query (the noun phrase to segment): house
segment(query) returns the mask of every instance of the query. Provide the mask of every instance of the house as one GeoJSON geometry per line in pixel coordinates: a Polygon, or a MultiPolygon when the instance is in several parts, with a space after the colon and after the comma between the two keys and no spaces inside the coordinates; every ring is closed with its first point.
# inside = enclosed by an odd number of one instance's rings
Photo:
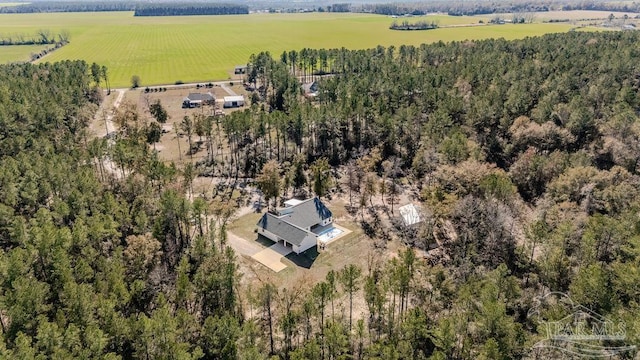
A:
{"type": "Polygon", "coordinates": [[[303,84],[302,86],[304,93],[305,96],[310,97],[316,97],[318,94],[318,83],[315,81],[312,82],[303,84]]]}
{"type": "Polygon", "coordinates": [[[239,75],[245,74],[247,69],[247,66],[245,65],[236,65],[234,69],[234,74],[239,75]]]}
{"type": "Polygon", "coordinates": [[[183,100],[182,108],[194,108],[199,107],[203,105],[210,105],[214,104],[215,100],[214,96],[210,93],[191,93],[186,97],[183,100]]]}
{"type": "Polygon", "coordinates": [[[226,108],[241,107],[245,105],[245,101],[243,95],[238,95],[240,96],[225,96],[224,99],[224,108],[226,108]]]}
{"type": "Polygon", "coordinates": [[[268,212],[264,214],[257,224],[257,232],[275,242],[282,242],[286,246],[291,246],[293,252],[298,254],[307,250],[317,245],[323,238],[327,234],[331,234],[338,229],[333,228],[332,212],[325,206],[319,198],[315,197],[303,201],[294,199],[285,202],[286,207],[280,209],[275,213],[268,212]]]}

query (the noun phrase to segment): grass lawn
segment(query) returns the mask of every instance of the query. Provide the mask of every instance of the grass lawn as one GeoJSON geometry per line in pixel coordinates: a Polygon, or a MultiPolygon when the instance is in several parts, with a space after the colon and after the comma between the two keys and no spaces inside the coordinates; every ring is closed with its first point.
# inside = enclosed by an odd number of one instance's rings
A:
{"type": "Polygon", "coordinates": [[[291,281],[292,278],[298,278],[308,276],[316,281],[324,279],[329,270],[339,270],[349,264],[355,264],[365,269],[369,254],[372,250],[371,240],[365,236],[359,226],[354,223],[346,221],[341,221],[337,223],[353,232],[331,243],[322,251],[318,251],[315,247],[306,251],[299,255],[293,253],[280,260],[288,267],[275,275],[281,284],[283,284],[291,281]]]}
{"type": "Polygon", "coordinates": [[[320,253],[316,260],[317,265],[333,266],[337,261],[338,265],[342,262],[342,259],[336,259],[336,255],[342,255],[346,254],[351,258],[358,258],[358,256],[362,256],[362,249],[368,250],[371,246],[361,247],[361,241],[366,241],[361,228],[357,224],[345,221],[341,221],[336,223],[352,232],[332,242],[326,246],[325,250],[320,253]]]}
{"type": "Polygon", "coordinates": [[[0,63],[20,62],[25,61],[29,61],[31,53],[38,53],[47,47],[46,45],[12,45],[8,46],[0,46],[0,63]]]}
{"type": "MultiPolygon", "coordinates": [[[[112,87],[128,87],[132,74],[140,77],[142,86],[171,83],[179,80],[185,82],[227,79],[234,65],[245,63],[252,53],[268,51],[277,56],[284,51],[312,48],[341,48],[358,49],[382,46],[416,45],[440,41],[454,41],[499,37],[511,39],[567,31],[572,27],[567,24],[534,24],[445,28],[427,31],[394,31],[387,28],[395,19],[383,16],[367,14],[316,13],[302,14],[260,14],[217,16],[134,17],[132,12],[102,12],[98,13],[0,14],[0,34],[33,34],[39,29],[48,29],[54,34],[66,29],[70,35],[70,44],[44,57],[42,61],[56,61],[66,59],[81,59],[107,65],[112,87]]],[[[479,23],[480,17],[452,17],[439,15],[413,19],[436,20],[441,26],[479,23]]],[[[4,55],[3,61],[17,60],[4,55]]]]}
{"type": "Polygon", "coordinates": [[[233,233],[246,240],[253,240],[257,239],[258,235],[254,231],[256,227],[256,224],[263,214],[261,213],[251,213],[235,219],[229,226],[228,230],[233,233]]]}
{"type": "MultiPolygon", "coordinates": [[[[324,278],[330,269],[338,270],[346,265],[354,263],[360,265],[363,270],[366,266],[367,254],[372,250],[371,240],[364,236],[362,230],[357,224],[347,221],[337,221],[338,225],[353,231],[329,244],[323,251],[319,251],[314,247],[299,255],[292,253],[280,260],[288,267],[274,276],[283,283],[294,277],[307,275],[317,279],[324,278]]],[[[272,241],[265,238],[260,239],[254,231],[255,225],[263,213],[251,213],[238,218],[230,224],[228,230],[243,239],[251,241],[256,240],[266,247],[272,245],[272,241]]]]}

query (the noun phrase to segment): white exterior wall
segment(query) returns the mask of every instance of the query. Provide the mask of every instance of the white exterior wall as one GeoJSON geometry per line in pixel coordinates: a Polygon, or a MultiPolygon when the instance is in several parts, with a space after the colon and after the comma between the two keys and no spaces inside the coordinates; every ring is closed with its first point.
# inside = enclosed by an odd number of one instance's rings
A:
{"type": "Polygon", "coordinates": [[[293,251],[298,254],[307,250],[317,244],[317,237],[314,233],[309,233],[303,240],[299,246],[285,241],[285,240],[280,238],[274,234],[262,228],[258,227],[258,233],[266,237],[275,242],[284,241],[285,246],[291,246],[293,251]]]}
{"type": "Polygon", "coordinates": [[[224,100],[224,105],[222,105],[226,108],[235,107],[241,107],[245,105],[245,101],[243,96],[227,96],[223,98],[224,100]]]}
{"type": "Polygon", "coordinates": [[[259,227],[258,230],[259,233],[266,237],[275,242],[278,242],[278,237],[274,234],[264,229],[259,227]]]}
{"type": "Polygon", "coordinates": [[[311,233],[309,233],[303,240],[299,246],[294,245],[292,246],[292,250],[298,254],[307,250],[311,248],[317,244],[317,238],[315,234],[311,233]]]}
{"type": "Polygon", "coordinates": [[[228,102],[224,102],[224,106],[225,108],[242,107],[245,105],[244,102],[245,101],[235,101],[236,105],[234,105],[234,102],[230,101],[226,101],[228,102]]]}

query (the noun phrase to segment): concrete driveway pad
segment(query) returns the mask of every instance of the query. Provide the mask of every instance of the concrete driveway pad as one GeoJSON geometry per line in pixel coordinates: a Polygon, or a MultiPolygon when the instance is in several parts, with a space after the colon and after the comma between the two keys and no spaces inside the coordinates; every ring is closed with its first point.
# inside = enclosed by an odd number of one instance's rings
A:
{"type": "Polygon", "coordinates": [[[270,247],[263,250],[253,255],[252,258],[266,266],[275,272],[278,272],[287,267],[280,261],[282,257],[288,255],[292,250],[286,247],[280,243],[276,243],[270,247]]]}

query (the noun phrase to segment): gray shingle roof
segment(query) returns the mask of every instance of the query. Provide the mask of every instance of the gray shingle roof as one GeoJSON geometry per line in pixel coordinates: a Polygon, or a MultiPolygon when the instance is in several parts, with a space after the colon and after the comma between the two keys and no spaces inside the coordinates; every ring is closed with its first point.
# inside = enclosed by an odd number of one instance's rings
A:
{"type": "Polygon", "coordinates": [[[326,219],[332,217],[331,211],[321,202],[319,198],[314,197],[292,207],[292,212],[282,217],[282,218],[299,227],[305,229],[321,222],[326,219]]]}
{"type": "Polygon", "coordinates": [[[265,213],[256,225],[274,234],[292,244],[299,245],[301,244],[303,239],[307,236],[308,232],[287,222],[287,221],[281,219],[270,213],[265,213]]]}
{"type": "Polygon", "coordinates": [[[212,95],[208,93],[190,93],[187,98],[188,100],[193,101],[213,101],[214,99],[212,95]]]}
{"type": "Polygon", "coordinates": [[[304,238],[308,233],[305,229],[320,223],[324,220],[332,217],[331,211],[316,197],[304,201],[290,208],[285,209],[290,213],[281,216],[277,216],[267,212],[259,221],[257,225],[285,240],[289,243],[300,245],[304,238]]]}

